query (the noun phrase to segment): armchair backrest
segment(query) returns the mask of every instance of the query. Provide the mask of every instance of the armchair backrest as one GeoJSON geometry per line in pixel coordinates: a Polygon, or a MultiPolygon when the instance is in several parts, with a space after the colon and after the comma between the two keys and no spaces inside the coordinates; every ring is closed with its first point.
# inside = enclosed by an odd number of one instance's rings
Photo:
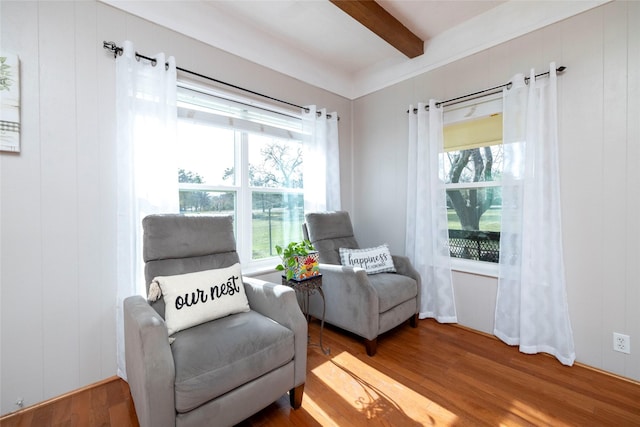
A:
{"type": "MultiPolygon", "coordinates": [[[[145,263],[145,275],[146,289],[148,294],[150,282],[157,276],[175,275],[227,267],[239,262],[233,230],[233,218],[229,216],[188,216],[177,214],[165,214],[161,215],[149,215],[142,220],[143,232],[143,259],[145,263]]],[[[153,308],[164,318],[164,302],[162,297],[152,304],[153,308]]]]}
{"type": "Polygon", "coordinates": [[[345,211],[337,211],[335,212],[325,212],[309,213],[305,215],[306,222],[304,226],[305,237],[309,239],[319,253],[319,260],[321,263],[334,264],[341,264],[339,250],[339,248],[344,248],[357,249],[359,246],[355,238],[349,213],[345,211]]]}

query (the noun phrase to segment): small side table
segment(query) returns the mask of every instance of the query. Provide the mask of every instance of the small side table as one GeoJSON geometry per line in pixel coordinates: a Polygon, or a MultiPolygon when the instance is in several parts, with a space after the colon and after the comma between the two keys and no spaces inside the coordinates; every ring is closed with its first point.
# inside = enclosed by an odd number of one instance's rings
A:
{"type": "Polygon", "coordinates": [[[309,306],[309,297],[317,292],[321,296],[323,307],[320,329],[319,346],[323,353],[327,355],[330,354],[330,349],[324,347],[322,339],[323,335],[325,313],[326,303],[324,294],[322,290],[322,275],[318,275],[312,277],[300,280],[287,280],[286,277],[282,276],[282,284],[290,287],[294,289],[296,293],[302,296],[302,310],[306,317],[308,322],[310,321],[309,306]]]}

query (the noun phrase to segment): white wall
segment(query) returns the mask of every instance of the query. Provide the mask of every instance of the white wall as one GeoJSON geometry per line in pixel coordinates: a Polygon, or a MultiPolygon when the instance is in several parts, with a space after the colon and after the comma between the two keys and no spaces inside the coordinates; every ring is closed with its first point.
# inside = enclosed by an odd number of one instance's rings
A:
{"type": "MultiPolygon", "coordinates": [[[[362,246],[387,241],[395,252],[404,253],[407,146],[407,110],[409,105],[432,98],[447,99],[507,82],[516,73],[526,73],[532,67],[543,72],[551,60],[569,68],[559,80],[560,156],[563,220],[568,299],[578,362],[640,381],[640,281],[638,271],[640,259],[640,123],[640,2],[613,2],[354,101],[354,226],[362,246]],[[612,335],[614,331],[631,335],[632,355],[612,351],[612,335]]],[[[454,285],[460,324],[489,333],[493,332],[493,311],[495,307],[496,278],[455,272],[454,285]]]]}
{"type": "Polygon", "coordinates": [[[351,101],[274,72],[94,1],[4,1],[0,2],[0,50],[18,53],[21,61],[22,151],[18,154],[0,153],[0,415],[16,410],[15,400],[22,398],[27,406],[112,376],[116,374],[115,339],[115,187],[115,152],[114,59],[102,47],[102,42],[132,40],[139,52],[151,56],[160,50],[175,57],[179,66],[301,105],[316,104],[339,113],[343,159],[343,205],[351,210],[351,182],[349,165],[351,161],[351,101]]]}

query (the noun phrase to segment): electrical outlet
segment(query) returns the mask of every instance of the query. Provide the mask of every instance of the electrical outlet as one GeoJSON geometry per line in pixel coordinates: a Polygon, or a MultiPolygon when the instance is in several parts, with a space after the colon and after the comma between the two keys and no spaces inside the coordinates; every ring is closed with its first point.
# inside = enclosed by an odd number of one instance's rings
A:
{"type": "Polygon", "coordinates": [[[628,354],[630,354],[630,337],[631,336],[613,332],[613,349],[616,351],[628,354]]]}

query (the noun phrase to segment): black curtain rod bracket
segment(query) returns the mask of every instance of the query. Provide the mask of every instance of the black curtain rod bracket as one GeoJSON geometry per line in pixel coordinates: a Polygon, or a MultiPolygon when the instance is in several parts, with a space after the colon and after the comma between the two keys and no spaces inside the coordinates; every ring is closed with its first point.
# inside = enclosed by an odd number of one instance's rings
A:
{"type": "Polygon", "coordinates": [[[115,42],[110,41],[112,42],[103,41],[103,48],[112,52],[115,59],[118,55],[122,55],[123,50],[122,48],[117,46],[115,42]]]}

